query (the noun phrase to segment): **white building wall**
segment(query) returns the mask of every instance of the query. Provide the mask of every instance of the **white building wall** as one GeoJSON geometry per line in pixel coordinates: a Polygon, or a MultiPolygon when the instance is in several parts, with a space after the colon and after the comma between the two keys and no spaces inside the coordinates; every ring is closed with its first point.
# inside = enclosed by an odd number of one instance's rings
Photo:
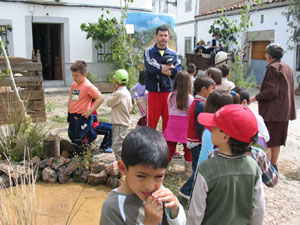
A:
{"type": "MultiPolygon", "coordinates": [[[[249,31],[255,31],[274,30],[274,42],[278,43],[282,46],[285,51],[283,58],[283,61],[290,65],[293,70],[296,71],[296,57],[295,50],[288,50],[287,47],[287,43],[286,43],[288,39],[290,34],[286,31],[287,29],[287,22],[285,17],[280,13],[285,10],[285,7],[276,8],[260,10],[253,13],[250,20],[254,22],[254,26],[249,28],[249,31]],[[264,15],[264,21],[265,22],[261,23],[261,15],[264,15]]],[[[204,20],[198,20],[197,23],[198,31],[197,40],[203,39],[207,41],[212,39],[212,36],[208,32],[216,17],[204,20]]],[[[236,19],[240,21],[240,15],[232,15],[227,18],[231,20],[236,19]]]]}
{"type": "Polygon", "coordinates": [[[191,2],[192,10],[188,11],[185,11],[185,7],[186,1],[177,1],[176,21],[175,32],[176,30],[177,40],[177,50],[178,54],[184,56],[185,50],[185,38],[188,37],[192,37],[193,40],[192,43],[193,48],[195,45],[194,38],[197,34],[197,27],[195,27],[195,20],[194,18],[196,14],[197,16],[198,10],[198,0],[192,0],[191,2]]]}
{"type": "MultiPolygon", "coordinates": [[[[83,1],[75,0],[63,1],[67,4],[63,6],[55,5],[50,5],[28,4],[12,2],[0,2],[0,21],[10,21],[13,29],[13,37],[9,45],[13,45],[13,54],[10,55],[27,58],[31,58],[32,47],[33,43],[32,36],[32,23],[56,23],[63,24],[62,35],[63,78],[66,86],[71,84],[72,78],[69,70],[70,64],[77,60],[84,60],[89,64],[89,68],[94,68],[94,73],[101,76],[107,74],[111,68],[105,63],[100,63],[96,62],[93,53],[95,50],[91,39],[86,40],[86,32],[81,31],[80,26],[83,23],[96,23],[99,17],[103,12],[100,6],[107,5],[110,12],[109,17],[115,17],[120,18],[121,14],[119,7],[120,2],[113,0],[100,1],[96,0],[87,0],[83,1]],[[87,7],[81,7],[69,6],[73,4],[83,4],[87,7]]],[[[130,3],[129,11],[152,11],[152,0],[135,0],[134,3],[130,3]]],[[[44,2],[55,2],[50,0],[44,2]]]]}

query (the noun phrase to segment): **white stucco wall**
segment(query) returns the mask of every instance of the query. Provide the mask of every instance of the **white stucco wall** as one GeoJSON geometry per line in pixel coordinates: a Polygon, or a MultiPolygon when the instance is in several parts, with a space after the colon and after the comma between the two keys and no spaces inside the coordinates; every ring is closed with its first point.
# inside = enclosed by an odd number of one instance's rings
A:
{"type": "Polygon", "coordinates": [[[192,46],[194,47],[195,43],[194,42],[194,37],[196,36],[197,32],[196,30],[195,32],[195,22],[194,18],[195,16],[198,12],[198,0],[192,0],[192,10],[186,12],[185,9],[185,1],[177,1],[176,23],[175,29],[177,37],[177,50],[178,54],[184,56],[185,50],[185,38],[188,37],[192,37],[192,46]]]}
{"type": "MultiPolygon", "coordinates": [[[[249,31],[255,31],[274,30],[274,42],[278,43],[286,50],[282,60],[288,64],[295,70],[296,59],[295,50],[287,50],[287,45],[286,43],[289,37],[289,33],[286,32],[287,28],[287,22],[285,17],[280,14],[286,7],[279,7],[281,8],[276,8],[261,10],[254,12],[250,20],[254,22],[254,26],[249,28],[249,31]],[[264,16],[264,23],[260,23],[262,13],[264,16]]],[[[217,18],[212,18],[205,20],[200,20],[197,22],[198,32],[197,40],[203,39],[206,41],[211,40],[212,36],[208,32],[209,29],[213,22],[217,18]]],[[[235,19],[240,20],[240,16],[238,15],[227,16],[231,20],[235,19]]]]}
{"type": "MultiPolygon", "coordinates": [[[[72,81],[71,74],[69,70],[70,63],[80,59],[92,64],[96,71],[91,71],[97,74],[106,74],[109,69],[105,63],[97,63],[93,55],[94,47],[91,39],[86,40],[86,33],[80,30],[80,25],[83,23],[96,23],[102,12],[102,7],[96,7],[99,6],[107,5],[110,12],[109,17],[115,17],[119,18],[121,16],[119,6],[120,2],[113,0],[100,1],[96,0],[70,0],[68,1],[62,1],[68,5],[63,6],[55,5],[46,5],[30,4],[11,2],[0,2],[0,23],[9,21],[13,28],[13,37],[10,37],[10,43],[13,47],[13,55],[18,57],[31,58],[31,53],[33,44],[32,35],[32,23],[51,23],[62,24],[62,45],[63,77],[66,85],[69,85],[72,81]],[[87,7],[80,7],[70,6],[73,4],[83,4],[87,7]]],[[[130,3],[129,11],[152,11],[152,0],[135,0],[134,3],[130,3]]],[[[50,0],[44,2],[55,2],[50,0]]]]}

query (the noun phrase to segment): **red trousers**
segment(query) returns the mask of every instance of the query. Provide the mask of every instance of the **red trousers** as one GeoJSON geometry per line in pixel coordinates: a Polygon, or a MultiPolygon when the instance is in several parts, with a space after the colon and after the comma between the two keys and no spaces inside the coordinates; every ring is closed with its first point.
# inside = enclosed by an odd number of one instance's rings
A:
{"type": "Polygon", "coordinates": [[[168,96],[170,92],[151,92],[149,91],[148,95],[147,114],[147,125],[152,128],[156,129],[160,116],[162,116],[162,126],[163,132],[164,132],[167,126],[168,118],[169,117],[168,112],[168,104],[167,102],[168,96]]]}
{"type": "MultiPolygon", "coordinates": [[[[176,150],[177,142],[173,142],[167,141],[169,152],[169,161],[171,161],[173,155],[176,150]]],[[[192,158],[190,150],[187,148],[186,144],[183,144],[184,150],[184,155],[185,161],[192,162],[192,158]]]]}

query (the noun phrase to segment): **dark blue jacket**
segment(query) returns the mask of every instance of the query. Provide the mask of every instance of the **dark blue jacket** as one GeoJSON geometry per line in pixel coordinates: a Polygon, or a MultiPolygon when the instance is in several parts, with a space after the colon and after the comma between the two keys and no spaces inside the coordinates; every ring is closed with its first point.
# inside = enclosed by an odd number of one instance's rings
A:
{"type": "Polygon", "coordinates": [[[165,50],[163,57],[161,56],[161,55],[157,46],[157,44],[154,44],[156,45],[150,47],[145,50],[144,54],[144,58],[146,70],[146,88],[148,91],[157,92],[168,92],[172,91],[173,81],[175,76],[177,72],[182,70],[181,65],[178,61],[177,54],[173,51],[167,48],[165,50]],[[161,64],[162,58],[166,56],[168,56],[166,55],[172,56],[174,60],[174,64],[175,68],[173,69],[172,70],[172,76],[168,76],[161,73],[162,66],[161,64]],[[156,62],[152,60],[155,58],[156,62]],[[165,85],[161,84],[164,83],[165,85]]]}

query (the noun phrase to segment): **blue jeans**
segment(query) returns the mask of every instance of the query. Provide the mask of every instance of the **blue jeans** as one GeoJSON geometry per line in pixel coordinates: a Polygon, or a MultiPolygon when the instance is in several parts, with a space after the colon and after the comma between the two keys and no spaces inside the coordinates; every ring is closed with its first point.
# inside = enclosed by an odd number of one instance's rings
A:
{"type": "Polygon", "coordinates": [[[100,123],[95,129],[97,133],[97,134],[104,135],[103,141],[102,142],[100,146],[100,149],[104,149],[109,148],[112,146],[112,123],[104,122],[100,122],[100,123]]]}
{"type": "Polygon", "coordinates": [[[196,172],[197,164],[201,148],[201,144],[199,144],[199,145],[191,149],[190,150],[192,157],[192,166],[193,172],[191,176],[181,188],[180,191],[181,192],[186,195],[189,196],[191,195],[194,180],[195,172],[196,172]]]}

